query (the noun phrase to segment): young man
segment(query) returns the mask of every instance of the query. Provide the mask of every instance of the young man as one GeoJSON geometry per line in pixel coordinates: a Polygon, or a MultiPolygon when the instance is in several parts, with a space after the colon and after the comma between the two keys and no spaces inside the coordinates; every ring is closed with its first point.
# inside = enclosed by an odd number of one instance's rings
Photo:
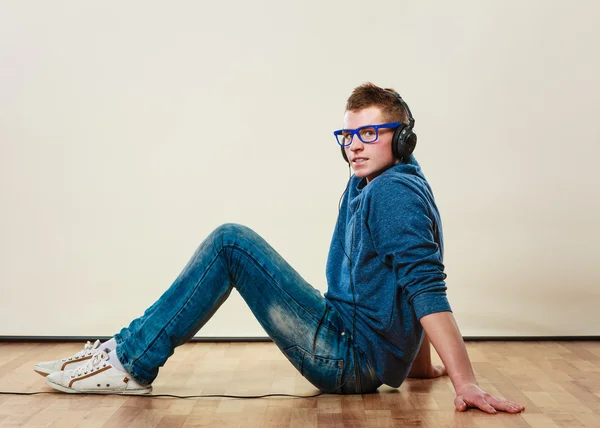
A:
{"type": "Polygon", "coordinates": [[[328,290],[324,296],[305,281],[274,249],[252,230],[238,224],[225,224],[213,231],[201,244],[174,283],[145,313],[105,343],[86,344],[84,350],[68,358],[37,364],[34,370],[44,375],[49,386],[65,392],[144,394],[152,391],[151,383],[175,348],[191,339],[216,311],[235,287],[270,337],[302,375],[322,391],[332,393],[372,393],[383,383],[398,388],[406,377],[431,378],[449,374],[457,395],[454,406],[461,412],[472,406],[493,414],[498,410],[514,413],[522,411],[521,405],[486,394],[477,384],[465,347],[446,298],[441,222],[432,192],[411,150],[404,152],[392,148],[401,132],[412,127],[406,105],[396,93],[369,83],[355,89],[347,103],[343,129],[335,133],[345,158],[356,172],[348,184],[332,239],[327,265],[328,290]],[[431,365],[430,340],[446,367],[431,365]]]}

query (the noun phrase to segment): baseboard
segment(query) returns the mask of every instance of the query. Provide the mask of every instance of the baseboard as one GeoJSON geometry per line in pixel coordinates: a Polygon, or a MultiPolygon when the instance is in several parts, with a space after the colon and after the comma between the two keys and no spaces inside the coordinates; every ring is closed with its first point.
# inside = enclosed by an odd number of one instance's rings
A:
{"type": "MultiPolygon", "coordinates": [[[[113,336],[0,336],[0,342],[6,341],[15,342],[71,342],[94,341],[98,339],[102,341],[108,340],[113,336]]],[[[192,338],[189,342],[270,342],[272,341],[270,337],[266,336],[267,337],[202,337],[192,338]]]]}
{"type": "MultiPolygon", "coordinates": [[[[596,341],[600,340],[600,336],[463,336],[464,341],[567,341],[596,341]]],[[[99,339],[103,341],[110,339],[112,336],[98,336],[94,337],[88,336],[85,337],[81,336],[0,336],[0,342],[79,342],[99,339]]],[[[196,337],[191,339],[190,342],[272,342],[271,338],[267,336],[265,337],[196,337]]]]}

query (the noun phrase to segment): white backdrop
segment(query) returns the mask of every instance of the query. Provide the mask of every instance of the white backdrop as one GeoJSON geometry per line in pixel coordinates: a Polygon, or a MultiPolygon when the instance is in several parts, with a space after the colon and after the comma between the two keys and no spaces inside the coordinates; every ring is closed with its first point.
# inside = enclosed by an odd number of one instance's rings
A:
{"type": "MultiPolygon", "coordinates": [[[[598,53],[600,5],[593,1],[457,1],[453,2],[357,1],[106,2],[38,1],[0,3],[0,336],[96,336],[113,334],[143,312],[171,284],[203,238],[224,221],[242,223],[262,234],[314,287],[326,292],[325,263],[340,197],[349,174],[331,132],[342,125],[345,101],[354,87],[368,81],[398,89],[413,110],[419,142],[415,154],[434,191],[442,216],[445,237],[448,296],[464,336],[600,335],[599,205],[599,146],[600,64],[598,53]]],[[[266,335],[236,291],[197,336],[241,337],[266,335]]]]}

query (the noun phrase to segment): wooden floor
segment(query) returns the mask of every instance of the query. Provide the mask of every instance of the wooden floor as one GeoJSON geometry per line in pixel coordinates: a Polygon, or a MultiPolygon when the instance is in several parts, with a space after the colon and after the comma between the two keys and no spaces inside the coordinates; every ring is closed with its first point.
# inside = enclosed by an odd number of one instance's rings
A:
{"type": "MultiPolygon", "coordinates": [[[[453,409],[454,390],[448,377],[431,380],[408,380],[398,389],[382,386],[376,394],[339,396],[327,395],[316,398],[287,398],[273,397],[258,399],[203,398],[189,399],[106,396],[75,396],[64,394],[48,394],[28,396],[0,395],[0,427],[16,426],[85,427],[184,427],[201,426],[230,427],[411,427],[600,427],[600,342],[466,342],[481,387],[491,393],[510,399],[526,406],[526,411],[519,415],[503,414],[489,415],[476,410],[460,413],[453,409]]],[[[268,393],[313,394],[319,392],[300,375],[272,343],[210,343],[194,342],[180,347],[162,369],[154,384],[154,393],[185,395],[213,394],[258,395],[268,393]]],[[[83,347],[78,343],[0,343],[0,391],[52,391],[44,384],[44,378],[33,371],[35,362],[56,359],[73,354],[83,347]]]]}

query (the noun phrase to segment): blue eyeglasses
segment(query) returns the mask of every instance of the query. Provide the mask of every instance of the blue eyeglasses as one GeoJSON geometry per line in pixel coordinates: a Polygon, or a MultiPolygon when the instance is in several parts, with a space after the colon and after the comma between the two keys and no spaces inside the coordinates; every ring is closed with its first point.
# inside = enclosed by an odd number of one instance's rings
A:
{"type": "Polygon", "coordinates": [[[379,129],[385,129],[396,128],[401,125],[401,122],[392,122],[378,125],[369,125],[358,128],[354,130],[352,129],[343,129],[334,131],[334,135],[338,144],[343,147],[348,146],[352,143],[355,133],[363,143],[372,143],[378,140],[379,134],[379,129]]]}

